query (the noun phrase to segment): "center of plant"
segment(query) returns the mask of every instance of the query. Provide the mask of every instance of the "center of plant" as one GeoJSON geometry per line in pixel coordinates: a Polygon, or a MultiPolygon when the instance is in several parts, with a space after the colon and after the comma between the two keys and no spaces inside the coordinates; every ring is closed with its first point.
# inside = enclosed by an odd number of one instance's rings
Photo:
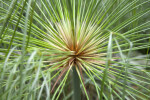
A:
{"type": "Polygon", "coordinates": [[[52,38],[53,38],[53,41],[51,42],[47,40],[46,41],[50,43],[50,44],[54,46],[55,54],[53,55],[56,55],[52,62],[50,63],[54,63],[60,61],[60,62],[63,61],[64,65],[61,67],[74,66],[79,66],[84,62],[88,62],[86,63],[93,62],[97,63],[96,59],[94,58],[98,58],[100,55],[98,52],[98,46],[102,41],[96,37],[100,36],[99,35],[100,29],[98,29],[96,25],[91,25],[93,24],[89,23],[88,24],[84,22],[80,23],[82,22],[77,21],[75,27],[72,27],[71,22],[68,20],[64,20],[60,22],[55,24],[56,29],[54,34],[53,33],[53,31],[52,30],[48,28],[48,32],[52,35],[48,35],[52,38]],[[58,36],[54,35],[55,34],[58,34],[56,35],[58,36]]]}

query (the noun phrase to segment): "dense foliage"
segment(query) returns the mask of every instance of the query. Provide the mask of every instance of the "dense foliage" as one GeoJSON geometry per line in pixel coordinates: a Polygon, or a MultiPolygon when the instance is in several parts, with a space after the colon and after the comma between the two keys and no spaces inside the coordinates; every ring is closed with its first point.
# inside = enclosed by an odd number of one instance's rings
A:
{"type": "Polygon", "coordinates": [[[150,100],[150,56],[149,52],[150,42],[150,5],[150,0],[0,0],[0,100],[67,100],[80,98],[83,100],[150,100]],[[81,89],[81,95],[75,92],[81,89]]]}

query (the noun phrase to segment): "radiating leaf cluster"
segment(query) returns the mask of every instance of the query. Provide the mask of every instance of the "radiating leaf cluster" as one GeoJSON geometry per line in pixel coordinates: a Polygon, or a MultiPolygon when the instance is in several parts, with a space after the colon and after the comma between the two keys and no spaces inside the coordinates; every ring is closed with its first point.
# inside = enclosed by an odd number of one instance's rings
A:
{"type": "Polygon", "coordinates": [[[150,6],[150,0],[0,0],[0,100],[58,100],[70,100],[73,94],[72,87],[72,68],[75,67],[81,82],[82,96],[83,100],[150,100],[150,56],[149,52],[150,42],[150,6]],[[138,53],[143,50],[147,50],[143,55],[138,53]]]}

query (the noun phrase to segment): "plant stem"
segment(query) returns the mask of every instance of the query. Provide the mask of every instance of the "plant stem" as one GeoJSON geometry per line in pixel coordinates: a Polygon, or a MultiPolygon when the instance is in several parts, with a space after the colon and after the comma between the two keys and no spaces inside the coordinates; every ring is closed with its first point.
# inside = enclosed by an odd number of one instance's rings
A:
{"type": "Polygon", "coordinates": [[[73,93],[74,91],[73,96],[73,100],[81,100],[81,93],[80,84],[80,80],[75,67],[73,67],[73,93]]]}

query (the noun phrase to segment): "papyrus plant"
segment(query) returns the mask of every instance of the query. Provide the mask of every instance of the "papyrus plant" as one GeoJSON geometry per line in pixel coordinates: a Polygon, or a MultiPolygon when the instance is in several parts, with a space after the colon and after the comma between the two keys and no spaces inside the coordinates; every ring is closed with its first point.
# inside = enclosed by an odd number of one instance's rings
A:
{"type": "Polygon", "coordinates": [[[150,36],[149,32],[150,22],[149,20],[150,10],[149,6],[150,2],[149,0],[1,0],[0,3],[0,75],[0,99],[3,100],[71,100],[69,99],[79,100],[149,100],[150,88],[150,75],[149,71],[150,67],[149,49],[150,45],[150,36]],[[136,54],[141,50],[146,50],[145,54],[140,55],[136,54]]]}

